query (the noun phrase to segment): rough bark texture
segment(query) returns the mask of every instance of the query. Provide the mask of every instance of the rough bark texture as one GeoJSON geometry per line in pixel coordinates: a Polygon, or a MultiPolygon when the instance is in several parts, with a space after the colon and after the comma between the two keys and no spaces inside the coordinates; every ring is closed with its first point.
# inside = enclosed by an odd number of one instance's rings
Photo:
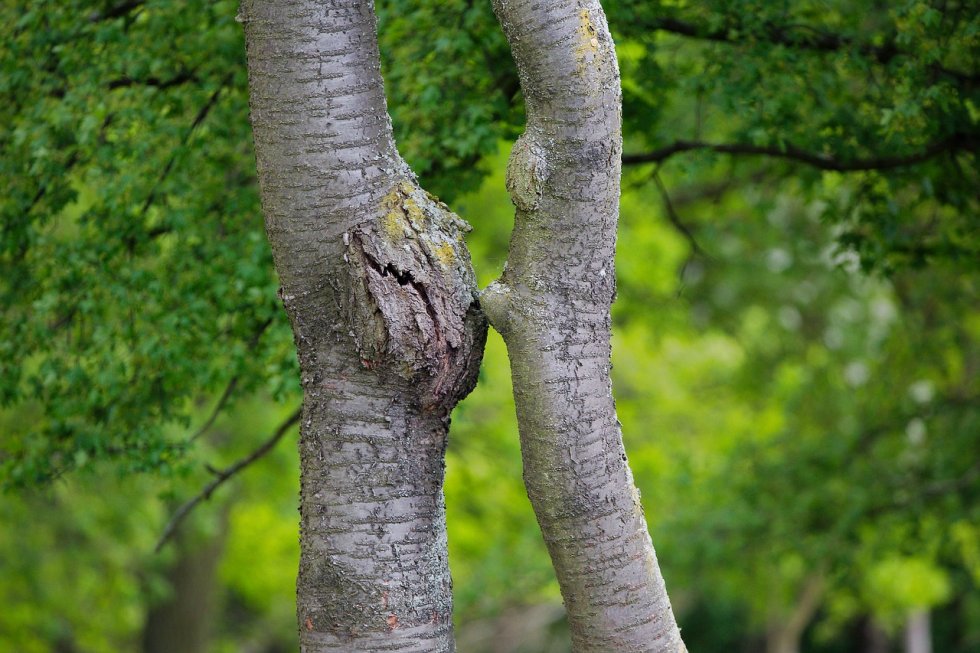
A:
{"type": "Polygon", "coordinates": [[[445,447],[451,407],[474,385],[487,327],[475,299],[475,281],[462,237],[466,224],[421,189],[395,149],[381,81],[374,9],[369,0],[243,0],[240,15],[247,41],[252,124],[266,226],[281,283],[281,296],[293,327],[302,373],[304,405],[301,427],[301,560],[296,590],[301,651],[453,651],[451,598],[442,489],[445,447]]]}
{"type": "Polygon", "coordinates": [[[541,2],[494,1],[494,7],[511,46],[527,104],[528,124],[511,153],[506,182],[517,211],[506,272],[482,294],[483,309],[506,341],[510,355],[527,490],[557,572],[577,652],[684,651],[625,454],[611,390],[610,371],[610,306],[615,294],[613,263],[619,200],[621,144],[621,92],[614,48],[602,10],[596,0],[549,0],[541,2]]]}

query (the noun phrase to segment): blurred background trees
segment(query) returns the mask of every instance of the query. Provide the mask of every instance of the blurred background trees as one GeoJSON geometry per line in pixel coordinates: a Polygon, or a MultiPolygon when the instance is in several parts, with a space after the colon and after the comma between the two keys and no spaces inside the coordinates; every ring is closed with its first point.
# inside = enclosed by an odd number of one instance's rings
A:
{"type": "MultiPolygon", "coordinates": [[[[614,381],[629,454],[689,650],[848,653],[903,650],[904,630],[928,617],[934,650],[959,653],[980,649],[980,241],[978,143],[980,136],[980,8],[974,2],[763,2],[716,0],[703,3],[618,2],[607,5],[623,72],[626,161],[618,265],[614,381]]],[[[0,649],[22,651],[292,651],[298,461],[290,439],[237,476],[194,511],[160,555],[152,552],[170,516],[223,468],[255,450],[300,401],[295,357],[262,227],[248,126],[243,44],[234,1],[73,1],[4,3],[0,72],[0,307],[0,482],[0,649]]],[[[487,2],[378,1],[384,70],[399,146],[428,186],[475,226],[468,241],[483,285],[500,273],[513,215],[502,181],[506,154],[523,121],[516,72],[487,2]]],[[[463,651],[562,651],[565,644],[558,590],[524,491],[504,347],[492,333],[479,387],[454,413],[446,489],[459,644],[463,651]]]]}

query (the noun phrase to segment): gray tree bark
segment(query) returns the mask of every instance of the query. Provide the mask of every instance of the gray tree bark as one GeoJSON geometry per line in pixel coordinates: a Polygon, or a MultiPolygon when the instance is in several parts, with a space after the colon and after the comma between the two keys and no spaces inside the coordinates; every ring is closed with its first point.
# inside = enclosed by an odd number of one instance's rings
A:
{"type": "Polygon", "coordinates": [[[487,328],[476,302],[475,281],[462,237],[467,225],[421,188],[395,149],[380,73],[375,14],[370,0],[243,0],[239,16],[246,34],[251,115],[263,209],[281,287],[281,296],[293,328],[301,368],[304,399],[301,429],[301,558],[296,590],[301,651],[452,651],[451,593],[442,487],[449,410],[474,386],[487,328]]]}
{"type": "Polygon", "coordinates": [[[513,148],[507,171],[507,186],[517,211],[506,270],[480,297],[491,324],[502,334],[509,350],[527,490],[555,567],[567,611],[575,652],[685,652],[671,608],[624,449],[611,390],[610,369],[610,306],[615,294],[614,255],[620,191],[621,129],[621,90],[614,46],[598,0],[548,0],[541,2],[494,0],[494,8],[510,43],[526,101],[528,119],[526,129],[513,148]]]}
{"type": "MultiPolygon", "coordinates": [[[[301,550],[297,607],[302,651],[452,651],[453,647],[442,484],[449,411],[474,385],[486,329],[462,235],[466,224],[421,189],[395,149],[380,76],[375,17],[371,0],[243,0],[240,18],[245,25],[253,132],[266,226],[298,350],[304,395],[301,435],[301,550]]],[[[514,51],[528,107],[528,127],[511,154],[507,184],[518,211],[507,272],[482,295],[485,308],[510,348],[527,488],[555,566],[567,607],[575,651],[684,652],[623,448],[610,383],[610,305],[614,295],[613,259],[618,211],[621,144],[619,75],[606,21],[597,1],[497,2],[494,7],[514,51]]]]}

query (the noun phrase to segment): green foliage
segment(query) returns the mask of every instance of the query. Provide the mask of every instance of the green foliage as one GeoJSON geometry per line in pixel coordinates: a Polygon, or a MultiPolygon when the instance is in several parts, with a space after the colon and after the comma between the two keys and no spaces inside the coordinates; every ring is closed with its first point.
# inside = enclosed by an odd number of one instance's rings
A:
{"type": "Polygon", "coordinates": [[[86,652],[112,653],[131,643],[133,634],[141,627],[147,603],[155,567],[148,554],[162,514],[160,505],[133,501],[133,497],[145,496],[149,487],[145,477],[121,481],[90,478],[83,482],[57,486],[18,501],[0,500],[0,520],[5,526],[0,532],[0,600],[6,608],[0,612],[0,650],[30,653],[45,653],[69,645],[86,652]]]}
{"type": "Polygon", "coordinates": [[[145,3],[112,18],[112,4],[97,2],[6,3],[1,19],[13,29],[0,54],[4,82],[0,90],[0,176],[7,191],[0,205],[3,229],[0,245],[0,302],[4,307],[0,392],[4,405],[33,405],[37,418],[20,422],[4,434],[4,484],[40,484],[100,458],[118,459],[120,471],[172,470],[189,442],[163,434],[167,423],[186,427],[193,402],[235,381],[235,397],[266,388],[293,392],[297,385],[289,332],[277,300],[269,250],[262,233],[248,128],[242,39],[233,2],[145,3]]]}
{"type": "Polygon", "coordinates": [[[929,560],[916,557],[891,557],[877,562],[868,572],[867,591],[875,613],[888,620],[900,624],[910,610],[917,608],[931,608],[948,600],[950,593],[950,583],[945,573],[929,560]]]}
{"type": "Polygon", "coordinates": [[[493,16],[489,2],[413,0],[382,0],[377,3],[383,72],[399,149],[421,179],[426,188],[446,201],[452,200],[463,191],[476,189],[485,171],[478,165],[483,157],[495,154],[501,137],[516,137],[515,127],[523,122],[523,105],[518,97],[519,85],[506,41],[493,16]]]}
{"type": "MultiPolygon", "coordinates": [[[[864,267],[890,270],[942,260],[975,270],[980,253],[977,243],[977,150],[980,145],[980,73],[975,69],[980,51],[980,16],[971,2],[938,3],[925,0],[902,1],[887,9],[867,2],[796,2],[791,5],[750,0],[722,0],[698,4],[649,2],[610,3],[608,9],[615,36],[628,43],[624,65],[624,111],[630,150],[665,148],[680,140],[731,146],[726,155],[768,175],[789,169],[804,186],[799,191],[824,200],[822,219],[836,227],[840,242],[860,255],[864,267]],[[829,194],[820,169],[846,171],[844,176],[833,176],[829,194]]],[[[708,166],[718,155],[705,148],[679,155],[687,165],[708,166]]]]}

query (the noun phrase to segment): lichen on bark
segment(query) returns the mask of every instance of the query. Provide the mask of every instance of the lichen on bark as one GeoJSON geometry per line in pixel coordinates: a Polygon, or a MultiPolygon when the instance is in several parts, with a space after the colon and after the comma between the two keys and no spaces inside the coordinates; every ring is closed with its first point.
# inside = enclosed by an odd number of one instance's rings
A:
{"type": "Polygon", "coordinates": [[[381,80],[373,4],[368,0],[334,0],[327,5],[316,0],[243,0],[241,14],[247,44],[251,119],[266,228],[282,287],[281,296],[292,325],[301,369],[304,398],[300,431],[301,487],[300,567],[297,582],[297,623],[302,653],[349,651],[453,652],[452,603],[442,488],[450,410],[475,384],[487,327],[475,297],[476,286],[463,236],[468,227],[443,204],[419,188],[394,144],[381,80]]]}
{"type": "Polygon", "coordinates": [[[406,179],[395,183],[380,201],[379,217],[363,222],[344,233],[350,292],[342,297],[340,307],[365,367],[382,367],[422,386],[426,393],[424,405],[453,404],[472,389],[483,343],[486,326],[476,298],[476,282],[463,236],[471,227],[439,200],[406,179]]]}

